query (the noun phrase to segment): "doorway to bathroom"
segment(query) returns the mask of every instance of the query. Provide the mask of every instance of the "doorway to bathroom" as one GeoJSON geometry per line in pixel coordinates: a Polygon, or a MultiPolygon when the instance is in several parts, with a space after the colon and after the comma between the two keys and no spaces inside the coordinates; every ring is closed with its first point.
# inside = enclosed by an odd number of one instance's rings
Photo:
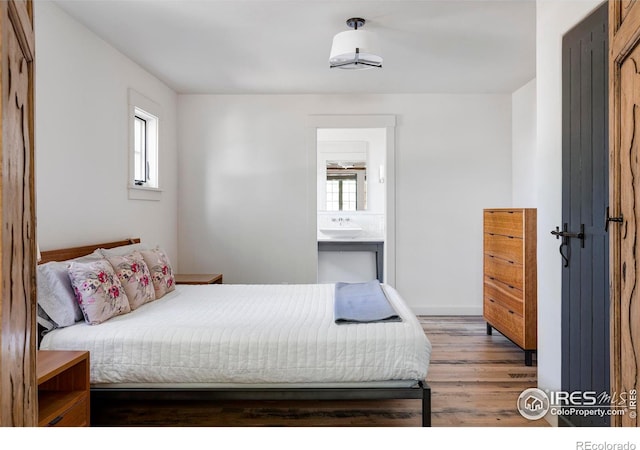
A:
{"type": "Polygon", "coordinates": [[[395,278],[395,116],[312,116],[316,163],[316,185],[315,232],[317,243],[317,282],[321,283],[369,281],[373,279],[394,285],[395,278]]]}

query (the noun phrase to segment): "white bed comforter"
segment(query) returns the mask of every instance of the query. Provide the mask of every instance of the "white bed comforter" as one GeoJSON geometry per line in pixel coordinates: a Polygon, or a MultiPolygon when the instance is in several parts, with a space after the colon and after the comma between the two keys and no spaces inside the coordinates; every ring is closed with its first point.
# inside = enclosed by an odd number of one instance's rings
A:
{"type": "Polygon", "coordinates": [[[334,284],[314,285],[178,285],[175,291],[132,312],[93,326],[82,323],[49,332],[42,340],[41,349],[89,350],[92,384],[155,383],[329,383],[393,380],[424,380],[428,369],[431,346],[415,316],[393,288],[384,286],[387,295],[403,322],[338,325],[334,323],[334,284]]]}

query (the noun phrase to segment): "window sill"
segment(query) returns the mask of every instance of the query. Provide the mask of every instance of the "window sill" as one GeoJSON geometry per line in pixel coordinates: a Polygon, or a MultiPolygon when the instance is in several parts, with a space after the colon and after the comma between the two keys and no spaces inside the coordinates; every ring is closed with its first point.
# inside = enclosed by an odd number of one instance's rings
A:
{"type": "Polygon", "coordinates": [[[128,188],[128,198],[131,200],[139,200],[156,201],[160,201],[162,194],[162,190],[158,188],[141,186],[129,185],[128,188]]]}

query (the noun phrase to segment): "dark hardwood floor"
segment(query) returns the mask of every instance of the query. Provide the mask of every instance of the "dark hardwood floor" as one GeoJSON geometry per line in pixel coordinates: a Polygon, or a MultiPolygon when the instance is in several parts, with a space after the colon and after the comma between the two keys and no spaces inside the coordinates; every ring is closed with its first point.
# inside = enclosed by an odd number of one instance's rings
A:
{"type": "MultiPolygon", "coordinates": [[[[419,316],[420,321],[433,346],[430,369],[427,379],[432,391],[432,426],[466,426],[470,427],[489,426],[549,426],[545,420],[530,421],[521,417],[516,408],[517,397],[526,388],[536,386],[536,363],[531,367],[524,366],[524,353],[495,330],[493,336],[487,336],[485,324],[481,317],[419,316]]],[[[383,401],[227,401],[210,404],[148,402],[124,405],[111,405],[92,412],[92,426],[208,426],[212,427],[253,426],[329,426],[333,427],[366,426],[388,427],[421,426],[420,400],[387,400],[383,401]]]]}

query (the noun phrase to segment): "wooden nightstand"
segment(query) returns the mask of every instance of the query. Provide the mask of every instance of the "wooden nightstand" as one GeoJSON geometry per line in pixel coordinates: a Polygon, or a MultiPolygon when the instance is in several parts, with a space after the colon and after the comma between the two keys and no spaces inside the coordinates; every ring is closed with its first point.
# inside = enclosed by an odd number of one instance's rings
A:
{"type": "Polygon", "coordinates": [[[222,274],[175,274],[175,280],[176,284],[196,285],[207,284],[222,284],[223,276],[222,274]]]}
{"type": "Polygon", "coordinates": [[[38,426],[45,427],[50,426],[65,427],[90,426],[90,369],[89,351],[38,351],[36,364],[38,389],[38,426]]]}

